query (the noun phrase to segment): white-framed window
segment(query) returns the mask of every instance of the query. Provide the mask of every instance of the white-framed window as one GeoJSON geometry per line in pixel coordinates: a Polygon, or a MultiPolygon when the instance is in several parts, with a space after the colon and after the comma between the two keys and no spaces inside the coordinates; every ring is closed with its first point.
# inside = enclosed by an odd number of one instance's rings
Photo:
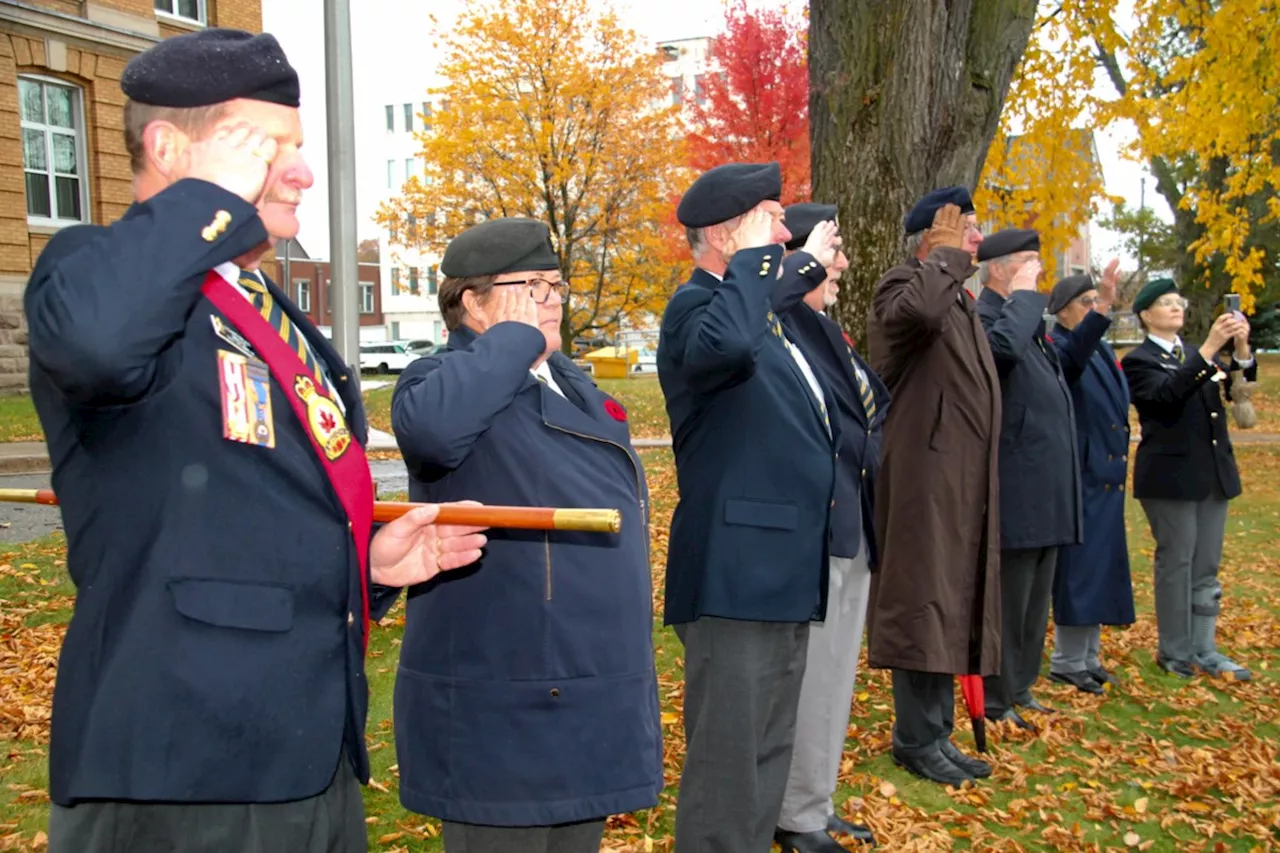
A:
{"type": "Polygon", "coordinates": [[[154,8],[159,13],[203,24],[207,22],[206,13],[206,0],[154,0],[154,8]]]}
{"type": "Polygon", "coordinates": [[[372,314],[374,311],[374,296],[372,283],[362,281],[360,284],[360,313],[365,314],[372,314]]]}
{"type": "Polygon", "coordinates": [[[408,289],[410,294],[418,295],[419,291],[419,282],[418,267],[408,267],[408,289]]]}
{"type": "Polygon", "coordinates": [[[404,162],[405,172],[405,178],[407,182],[416,172],[415,165],[415,158],[406,158],[404,162]]]}
{"type": "Polygon", "coordinates": [[[24,172],[28,219],[34,223],[57,224],[89,221],[89,212],[83,93],[80,88],[49,78],[21,76],[19,83],[24,172]]]}
{"type": "Polygon", "coordinates": [[[396,160],[387,160],[387,186],[390,190],[394,188],[395,176],[395,170],[396,160]]]}
{"type": "Polygon", "coordinates": [[[1085,273],[1087,269],[1083,266],[1074,264],[1070,266],[1070,275],[1081,275],[1085,273]]]}
{"type": "Polygon", "coordinates": [[[310,313],[311,307],[310,282],[306,279],[298,279],[294,281],[295,295],[295,302],[300,310],[306,313],[310,313]]]}
{"type": "Polygon", "coordinates": [[[424,130],[429,130],[431,126],[432,112],[432,106],[430,102],[423,102],[422,106],[423,110],[423,126],[424,130]]]}
{"type": "Polygon", "coordinates": [[[395,119],[393,105],[388,105],[385,107],[386,123],[386,128],[387,132],[394,132],[395,119]]]}
{"type": "Polygon", "coordinates": [[[414,121],[413,104],[407,103],[403,105],[404,121],[404,128],[405,132],[412,132],[414,121]]]}
{"type": "Polygon", "coordinates": [[[438,288],[438,265],[433,264],[428,267],[427,274],[427,295],[436,295],[438,288]]]}
{"type": "Polygon", "coordinates": [[[436,319],[433,323],[433,340],[440,342],[442,333],[442,322],[436,319]]]}
{"type": "Polygon", "coordinates": [[[393,266],[391,269],[391,276],[392,294],[396,295],[401,293],[402,289],[400,270],[399,266],[393,266]]]}

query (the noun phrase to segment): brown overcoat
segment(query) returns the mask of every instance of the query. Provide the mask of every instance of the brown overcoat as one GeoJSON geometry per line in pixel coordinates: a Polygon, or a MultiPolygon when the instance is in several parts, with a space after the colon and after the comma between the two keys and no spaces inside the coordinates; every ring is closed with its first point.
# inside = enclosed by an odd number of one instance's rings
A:
{"type": "Polygon", "coordinates": [[[1001,410],[999,379],[983,327],[963,283],[975,271],[970,254],[960,249],[940,246],[922,262],[915,259],[889,270],[876,286],[868,329],[869,361],[890,389],[893,402],[884,425],[882,464],[876,491],[876,532],[881,562],[873,578],[868,615],[870,664],[874,666],[938,673],[996,675],[999,670],[1001,619],[999,575],[998,456],[1001,410]]]}

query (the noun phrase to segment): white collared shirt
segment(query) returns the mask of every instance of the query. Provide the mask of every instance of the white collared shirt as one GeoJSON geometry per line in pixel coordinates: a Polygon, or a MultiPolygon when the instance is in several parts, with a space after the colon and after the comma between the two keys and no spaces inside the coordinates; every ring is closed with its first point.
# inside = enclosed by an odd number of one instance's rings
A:
{"type": "MultiPolygon", "coordinates": [[[[1180,336],[1175,336],[1173,343],[1153,335],[1148,335],[1148,339],[1152,341],[1162,348],[1166,352],[1172,354],[1176,345],[1182,347],[1185,355],[1186,351],[1180,336]]],[[[1245,369],[1253,365],[1255,359],[1251,358],[1246,360],[1237,360],[1238,367],[1245,369]]]]}
{"type": "Polygon", "coordinates": [[[548,363],[545,360],[529,371],[535,378],[545,382],[550,388],[564,398],[564,393],[556,381],[549,367],[548,363]]]}

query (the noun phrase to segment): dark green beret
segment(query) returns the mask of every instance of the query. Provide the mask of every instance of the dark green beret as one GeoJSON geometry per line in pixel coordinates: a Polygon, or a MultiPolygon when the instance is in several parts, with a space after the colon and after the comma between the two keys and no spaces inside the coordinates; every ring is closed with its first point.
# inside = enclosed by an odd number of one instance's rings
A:
{"type": "Polygon", "coordinates": [[[1038,232],[1033,229],[1022,229],[1013,228],[1001,230],[985,237],[978,247],[978,261],[985,261],[1010,255],[1021,252],[1031,251],[1038,252],[1040,248],[1040,242],[1038,232]]]}
{"type": "Polygon", "coordinates": [[[461,278],[494,275],[518,271],[538,271],[558,269],[560,265],[547,225],[541,221],[525,218],[502,218],[487,221],[468,228],[449,243],[440,264],[441,271],[446,277],[461,278]]]}
{"type": "Polygon", "coordinates": [[[1152,306],[1157,299],[1168,293],[1177,292],[1177,286],[1174,280],[1169,278],[1160,278],[1148,282],[1141,289],[1135,298],[1133,304],[1133,311],[1137,313],[1146,310],[1152,306]]]}
{"type": "Polygon", "coordinates": [[[940,209],[949,204],[957,205],[962,214],[971,214],[976,211],[969,190],[961,186],[953,186],[933,190],[920,199],[904,217],[904,232],[909,235],[923,231],[931,227],[934,218],[940,209]]]}
{"type": "Polygon", "coordinates": [[[764,164],[732,163],[718,166],[701,175],[685,193],[678,205],[677,218],[682,225],[693,228],[707,227],[731,220],[748,212],[765,200],[780,200],[782,185],[780,166],[776,161],[764,164]]]}
{"type": "Polygon", "coordinates": [[[298,108],[300,97],[298,76],[274,36],[222,28],[209,28],[197,32],[167,38],[130,60],[122,74],[120,84],[123,93],[134,102],[161,107],[188,108],[208,106],[238,99],[258,100],[298,108]]]}
{"type": "Polygon", "coordinates": [[[1050,294],[1047,305],[1047,312],[1055,315],[1074,299],[1096,287],[1091,276],[1087,274],[1079,274],[1065,277],[1055,285],[1050,294]]]}
{"type": "Polygon", "coordinates": [[[810,203],[798,203],[785,208],[785,225],[792,235],[792,239],[784,245],[788,251],[802,248],[815,226],[822,221],[835,221],[837,217],[837,205],[810,203]]]}

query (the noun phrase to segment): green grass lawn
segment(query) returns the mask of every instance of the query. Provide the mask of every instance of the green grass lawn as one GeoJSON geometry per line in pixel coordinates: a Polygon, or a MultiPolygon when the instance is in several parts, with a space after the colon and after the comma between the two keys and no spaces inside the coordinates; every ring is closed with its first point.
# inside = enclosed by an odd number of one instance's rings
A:
{"type": "MultiPolygon", "coordinates": [[[[1280,846],[1280,555],[1280,447],[1248,446],[1237,450],[1247,493],[1232,505],[1223,570],[1226,610],[1219,633],[1222,646],[1255,670],[1252,684],[1177,680],[1154,666],[1155,625],[1151,611],[1151,541],[1139,506],[1131,502],[1128,517],[1139,623],[1104,632],[1103,660],[1123,681],[1101,699],[1042,681],[1037,694],[1061,712],[1034,720],[1043,727],[1039,736],[991,726],[987,735],[997,775],[973,787],[953,792],[915,779],[893,766],[888,756],[892,703],[887,672],[860,670],[837,802],[842,814],[873,825],[885,850],[1063,850],[1246,851],[1280,846]]],[[[46,819],[46,752],[48,709],[58,646],[74,592],[66,579],[62,539],[52,538],[0,553],[0,741],[0,850],[39,850],[46,819]]],[[[669,850],[684,740],[679,722],[682,649],[671,631],[661,626],[660,609],[669,520],[676,498],[672,457],[667,449],[642,452],[654,498],[653,540],[655,596],[659,617],[654,626],[666,742],[668,787],[658,808],[611,819],[606,849],[620,851],[669,850]]],[[[372,851],[441,851],[437,822],[399,808],[392,722],[392,693],[403,618],[402,602],[373,633],[368,662],[372,699],[368,730],[375,780],[365,792],[372,851]]],[[[958,707],[956,742],[971,750],[970,727],[958,707]]]]}

